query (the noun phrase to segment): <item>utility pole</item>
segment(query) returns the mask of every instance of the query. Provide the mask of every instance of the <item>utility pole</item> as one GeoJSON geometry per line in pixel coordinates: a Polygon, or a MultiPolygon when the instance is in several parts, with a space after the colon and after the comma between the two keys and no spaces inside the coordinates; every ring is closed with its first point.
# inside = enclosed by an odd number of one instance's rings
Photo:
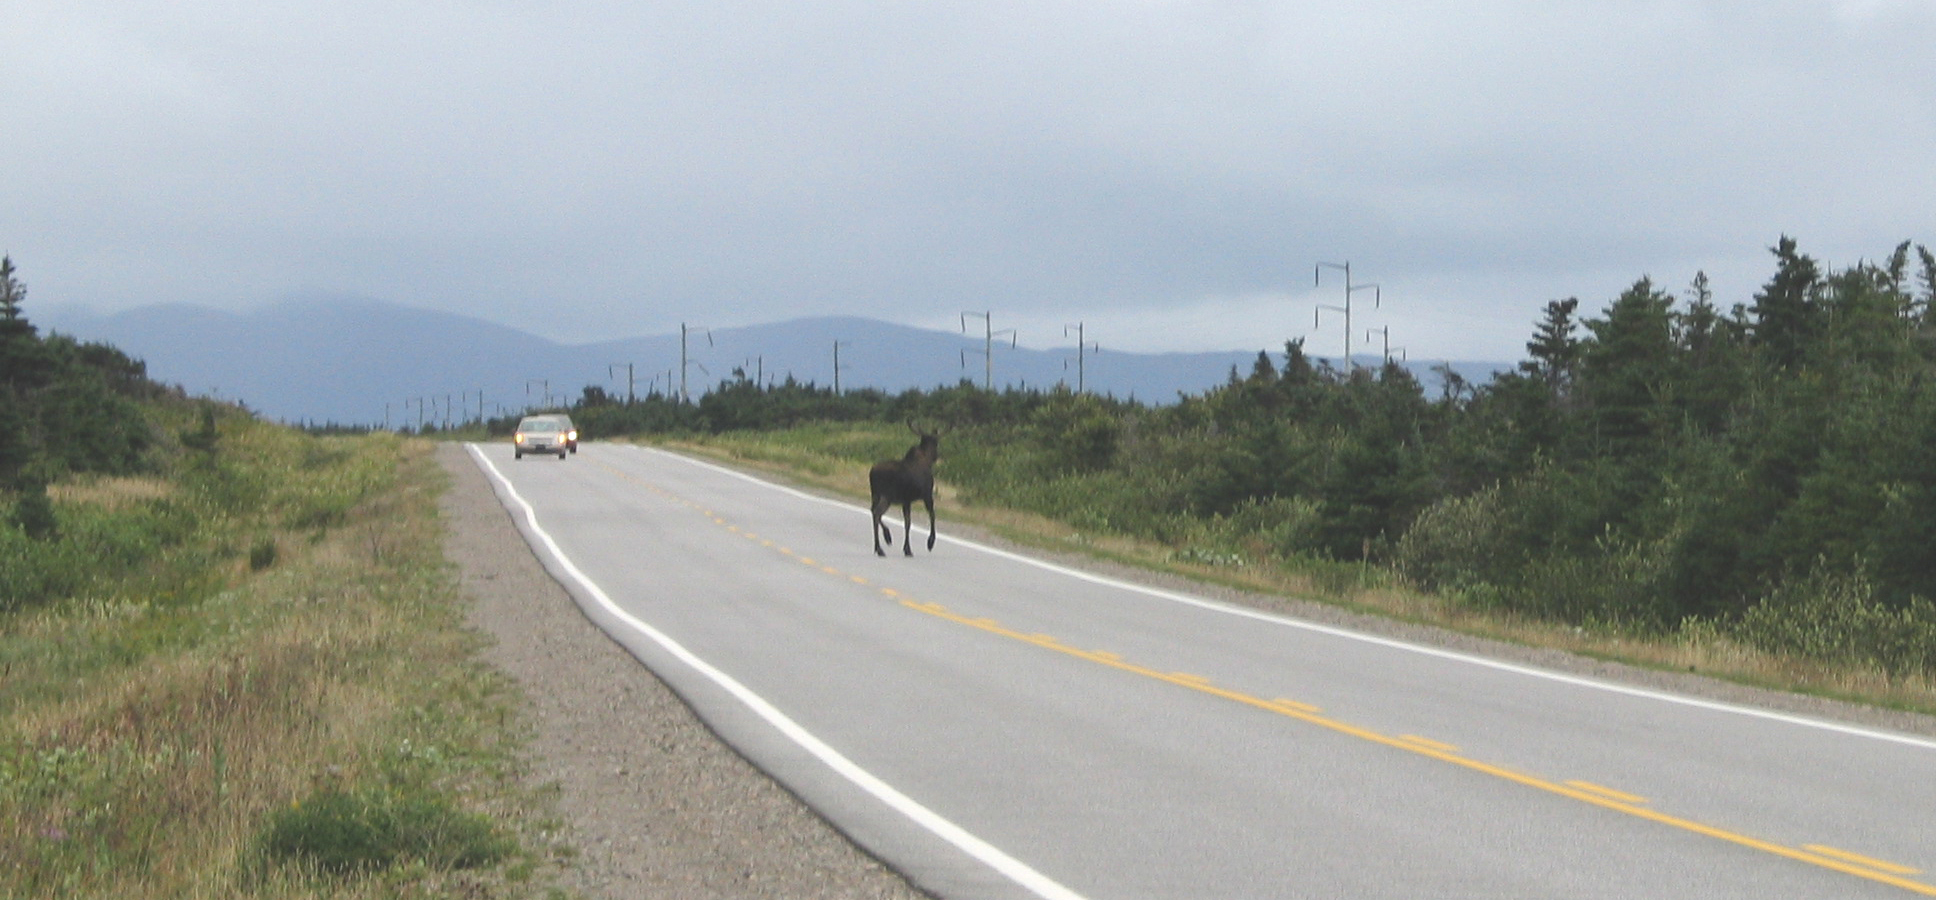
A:
{"type": "Polygon", "coordinates": [[[529,409],[530,388],[533,383],[541,385],[543,392],[541,408],[550,406],[550,393],[548,383],[548,379],[527,379],[526,387],[527,399],[527,409],[529,409]]]}
{"type": "MultiPolygon", "coordinates": [[[[1099,345],[1085,341],[1084,334],[1084,323],[1078,322],[1074,326],[1064,325],[1064,337],[1068,336],[1070,328],[1074,328],[1078,339],[1076,348],[1077,352],[1076,358],[1078,374],[1077,394],[1082,394],[1085,390],[1086,371],[1085,358],[1087,354],[1100,352],[1099,345]]],[[[1067,369],[1067,360],[1065,359],[1063,368],[1067,369]]]]}
{"type": "Polygon", "coordinates": [[[615,369],[621,365],[627,369],[628,377],[627,405],[632,406],[635,401],[634,384],[634,364],[629,362],[621,364],[617,363],[608,364],[608,378],[612,376],[615,369]]]}
{"type": "MultiPolygon", "coordinates": [[[[710,348],[713,344],[709,329],[701,327],[690,327],[682,321],[681,326],[681,360],[679,376],[680,398],[681,403],[687,404],[691,403],[687,377],[687,371],[690,364],[688,353],[688,334],[692,331],[704,331],[710,348]]],[[[701,363],[700,368],[710,374],[701,363]]]]}
{"type": "Polygon", "coordinates": [[[833,343],[833,389],[835,396],[841,395],[840,380],[841,365],[840,358],[840,348],[844,345],[850,345],[850,342],[841,341],[836,339],[833,343]]]}
{"type": "Polygon", "coordinates": [[[1353,285],[1352,280],[1350,262],[1341,263],[1319,262],[1314,269],[1314,288],[1321,280],[1321,273],[1324,268],[1340,269],[1344,272],[1345,284],[1345,298],[1343,307],[1320,304],[1314,312],[1314,328],[1317,327],[1321,312],[1328,309],[1344,314],[1344,339],[1345,369],[1348,374],[1355,366],[1351,353],[1351,310],[1352,294],[1358,290],[1373,289],[1375,306],[1382,304],[1378,284],[1353,285]]]}
{"type": "MultiPolygon", "coordinates": [[[[1383,364],[1389,367],[1392,357],[1392,348],[1389,341],[1389,328],[1383,328],[1367,329],[1367,342],[1372,334],[1377,333],[1383,337],[1383,364]]],[[[1401,347],[1398,350],[1401,360],[1405,359],[1405,348],[1401,347]]]]}
{"type": "MultiPolygon", "coordinates": [[[[966,334],[966,319],[971,316],[982,318],[985,324],[985,337],[984,348],[980,353],[985,358],[985,390],[992,392],[992,351],[994,338],[999,335],[1008,335],[1011,340],[1011,350],[1016,346],[1016,332],[1012,329],[997,331],[992,328],[992,310],[983,312],[963,312],[960,317],[962,333],[966,334]]],[[[961,351],[961,364],[965,368],[965,357],[968,350],[961,351]]]]}
{"type": "Polygon", "coordinates": [[[417,405],[419,414],[416,430],[417,434],[421,435],[423,430],[424,418],[424,399],[422,396],[413,398],[406,398],[403,402],[406,413],[410,403],[414,401],[417,405]]]}

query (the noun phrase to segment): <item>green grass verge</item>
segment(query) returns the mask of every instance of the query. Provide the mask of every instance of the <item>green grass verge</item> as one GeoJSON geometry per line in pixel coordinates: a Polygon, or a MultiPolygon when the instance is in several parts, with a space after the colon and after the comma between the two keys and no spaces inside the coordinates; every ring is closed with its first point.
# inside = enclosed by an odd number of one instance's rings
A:
{"type": "Polygon", "coordinates": [[[547,799],[522,780],[515,685],[478,660],[481,637],[466,629],[455,576],[444,559],[436,499],[446,482],[428,443],[391,437],[313,438],[230,413],[211,453],[194,452],[156,477],[59,484],[52,493],[62,541],[92,540],[118,554],[89,571],[65,571],[62,559],[38,561],[66,593],[0,616],[0,897],[208,898],[419,897],[504,898],[561,896],[557,860],[568,854],[546,831],[547,799]]]}

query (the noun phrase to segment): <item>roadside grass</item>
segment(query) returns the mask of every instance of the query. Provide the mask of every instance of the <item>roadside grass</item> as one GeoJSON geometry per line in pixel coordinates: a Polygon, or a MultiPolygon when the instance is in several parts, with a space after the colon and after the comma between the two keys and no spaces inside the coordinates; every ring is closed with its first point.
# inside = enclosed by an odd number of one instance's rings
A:
{"type": "MultiPolygon", "coordinates": [[[[1713,623],[1692,621],[1669,633],[1651,633],[1618,626],[1575,627],[1493,608],[1471,599],[1412,590],[1379,567],[1278,554],[1269,542],[1231,533],[1227,523],[1176,523],[1167,542],[1125,535],[1078,513],[1079,524],[1001,505],[984,492],[961,490],[945,481],[950,448],[944,443],[936,494],[944,533],[948,519],[965,522],[1019,544],[1079,555],[1237,589],[1266,608],[1285,609],[1295,601],[1314,601],[1355,611],[1507,642],[1662,671],[1695,673],[1760,688],[1812,695],[1902,711],[1936,714],[1936,683],[1923,676],[1891,674],[1878,666],[1834,663],[1767,652],[1735,638],[1713,623]]],[[[779,432],[739,432],[660,441],[663,445],[712,457],[866,503],[867,471],[872,461],[899,457],[910,443],[905,431],[890,424],[815,424],[779,432]]]]}
{"type": "Polygon", "coordinates": [[[465,628],[460,592],[444,559],[435,497],[445,484],[426,443],[386,435],[318,439],[232,413],[222,418],[214,452],[189,451],[170,476],[61,485],[51,493],[66,536],[144,528],[159,536],[133,543],[142,553],[81,579],[74,595],[0,614],[0,897],[205,898],[554,897],[565,846],[553,844],[544,796],[521,781],[515,687],[476,656],[482,638],[465,628]]]}

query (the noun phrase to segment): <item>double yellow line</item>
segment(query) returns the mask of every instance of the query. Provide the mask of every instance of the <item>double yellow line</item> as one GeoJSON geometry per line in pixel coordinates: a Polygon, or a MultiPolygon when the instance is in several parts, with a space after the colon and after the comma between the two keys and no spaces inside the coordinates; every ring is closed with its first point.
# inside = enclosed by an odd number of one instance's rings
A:
{"type": "MultiPolygon", "coordinates": [[[[1047,634],[1018,632],[990,618],[962,615],[938,603],[920,601],[883,586],[880,593],[910,610],[1128,673],[1259,709],[1387,747],[1420,755],[1521,785],[1671,827],[1935,898],[1936,886],[1907,877],[1921,874],[1921,870],[1820,844],[1791,847],[1650,809],[1644,798],[1585,781],[1556,782],[1462,756],[1457,747],[1415,735],[1390,736],[1323,715],[1321,708],[1286,698],[1269,699],[1215,685],[1210,678],[1192,673],[1168,672],[1133,663],[1112,652],[1072,647],[1047,634]]],[[[863,586],[873,587],[865,576],[851,575],[735,526],[707,508],[615,469],[610,470],[696,511],[733,534],[754,541],[804,565],[863,586]]]]}

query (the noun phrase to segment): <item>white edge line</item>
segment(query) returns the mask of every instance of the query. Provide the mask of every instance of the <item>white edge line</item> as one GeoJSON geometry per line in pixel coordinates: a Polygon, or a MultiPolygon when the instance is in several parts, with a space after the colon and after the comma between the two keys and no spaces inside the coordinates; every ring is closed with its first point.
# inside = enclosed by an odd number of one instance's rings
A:
{"type": "Polygon", "coordinates": [[[622,609],[569,559],[537,520],[535,510],[475,444],[466,444],[475,460],[501,485],[521,509],[527,525],[563,571],[606,611],[736,698],[759,717],[838,774],[916,824],[1045,900],[1080,900],[1084,898],[915,801],[839,753],[746,686],[694,654],[667,635],[622,609]]]}
{"type": "MultiPolygon", "coordinates": [[[[1194,607],[1346,639],[1582,687],[1702,709],[1735,714],[1927,749],[1936,750],[1936,741],[1910,735],[1867,728],[1716,701],[1663,692],[1561,673],[1329,626],[1093,574],[952,536],[952,542],[978,551],[1100,585],[1130,591],[1194,607]]],[[[865,513],[863,507],[801,491],[706,461],[654,447],[629,445],[646,452],[658,453],[808,500],[865,513]]]]}

